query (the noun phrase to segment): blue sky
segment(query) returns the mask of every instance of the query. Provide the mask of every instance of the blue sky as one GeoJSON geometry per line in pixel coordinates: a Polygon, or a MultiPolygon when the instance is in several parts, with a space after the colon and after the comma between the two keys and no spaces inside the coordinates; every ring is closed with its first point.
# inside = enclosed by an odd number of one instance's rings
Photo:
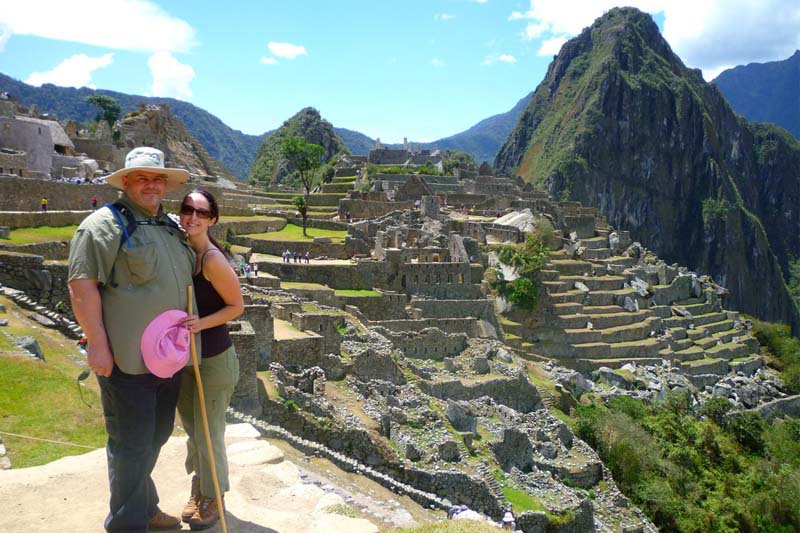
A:
{"type": "Polygon", "coordinates": [[[335,126],[356,130],[386,142],[433,140],[460,132],[488,116],[507,111],[542,80],[548,64],[561,45],[613,5],[634,5],[653,14],[668,41],[688,66],[701,68],[708,80],[726,67],[752,62],[784,59],[800,47],[800,3],[795,0],[633,0],[625,3],[608,0],[440,0],[392,2],[370,1],[261,1],[213,2],[205,0],[16,0],[0,9],[0,71],[28,83],[94,87],[136,94],[174,97],[190,102],[220,117],[229,126],[256,135],[275,128],[303,107],[314,106],[335,126]]]}

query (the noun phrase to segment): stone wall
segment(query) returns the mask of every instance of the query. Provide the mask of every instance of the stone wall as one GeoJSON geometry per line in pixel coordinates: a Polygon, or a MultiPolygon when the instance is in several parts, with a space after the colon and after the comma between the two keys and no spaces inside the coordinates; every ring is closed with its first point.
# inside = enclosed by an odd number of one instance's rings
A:
{"type": "MultiPolygon", "coordinates": [[[[292,263],[259,263],[259,270],[267,272],[280,278],[284,281],[294,281],[315,283],[325,285],[335,289],[369,289],[386,284],[386,264],[381,262],[361,261],[355,265],[298,264],[292,263]],[[383,279],[383,284],[378,282],[383,279]]],[[[283,243],[285,248],[287,243],[283,243]]]]}
{"type": "Polygon", "coordinates": [[[461,400],[473,400],[487,395],[498,403],[509,407],[523,413],[528,413],[542,407],[541,399],[536,388],[523,373],[515,378],[511,379],[506,377],[487,379],[466,384],[460,380],[456,379],[445,381],[430,382],[422,380],[418,381],[418,386],[424,393],[440,399],[461,400]]]}
{"type": "Polygon", "coordinates": [[[230,404],[236,409],[252,416],[261,416],[262,409],[258,394],[258,379],[256,374],[258,361],[256,342],[256,335],[250,323],[246,321],[229,322],[230,332],[238,357],[240,369],[240,376],[230,404]]]}
{"type": "Polygon", "coordinates": [[[390,320],[374,322],[373,325],[379,325],[396,332],[405,331],[419,332],[427,328],[434,327],[451,334],[465,333],[470,337],[485,337],[485,334],[478,319],[470,318],[445,318],[441,319],[406,319],[390,320]]]}
{"type": "Polygon", "coordinates": [[[395,202],[383,202],[362,200],[346,198],[339,199],[339,215],[343,220],[345,213],[349,211],[352,219],[356,220],[368,218],[374,218],[382,216],[394,211],[411,209],[415,206],[413,201],[395,202]]]}
{"type": "Polygon", "coordinates": [[[117,148],[111,143],[104,140],[84,138],[73,138],[76,152],[80,153],[84,153],[89,157],[94,159],[100,163],[105,162],[112,163],[104,170],[109,171],[124,167],[124,160],[128,149],[117,148]]]}
{"type": "Polygon", "coordinates": [[[49,242],[19,245],[9,245],[0,240],[0,250],[40,256],[48,260],[63,260],[68,258],[69,254],[69,243],[65,242],[49,242]]]}
{"type": "Polygon", "coordinates": [[[62,301],[69,307],[69,297],[67,283],[67,265],[46,261],[40,256],[0,251],[0,284],[5,285],[23,291],[31,298],[45,306],[52,308],[57,302],[62,301]]]}
{"type": "Polygon", "coordinates": [[[466,299],[477,298],[481,296],[480,286],[472,283],[470,264],[463,263],[404,263],[402,267],[406,292],[411,295],[422,295],[433,298],[444,299],[466,299]]]}
{"type": "Polygon", "coordinates": [[[379,328],[380,333],[387,337],[397,349],[403,352],[406,357],[441,361],[448,357],[453,357],[467,348],[467,335],[462,333],[448,334],[437,328],[429,327],[417,332],[404,331],[400,332],[394,332],[384,328],[379,328]]]}
{"type": "MultiPolygon", "coordinates": [[[[38,211],[0,212],[0,225],[7,226],[12,229],[30,227],[48,226],[57,227],[73,225],[78,225],[92,211],[49,211],[45,214],[38,211]]],[[[38,199],[36,202],[36,209],[40,208],[38,199]]],[[[0,186],[0,191],[2,190],[2,186],[0,186]]]]}
{"type": "Polygon", "coordinates": [[[353,305],[363,314],[365,318],[372,321],[396,319],[402,319],[406,317],[407,296],[403,293],[385,292],[379,290],[381,297],[369,296],[339,296],[337,297],[343,306],[353,305]]]}
{"type": "Polygon", "coordinates": [[[27,170],[28,166],[25,152],[0,148],[0,175],[5,174],[12,175],[23,176],[27,170]]]}
{"type": "Polygon", "coordinates": [[[50,128],[43,124],[34,122],[28,122],[14,118],[0,117],[0,146],[26,152],[27,170],[45,174],[49,174],[51,166],[52,157],[55,152],[52,134],[50,128]]]}
{"type": "Polygon", "coordinates": [[[298,252],[304,254],[308,251],[312,258],[322,256],[326,256],[330,258],[343,259],[350,258],[353,252],[349,252],[345,244],[333,243],[328,243],[271,241],[243,236],[229,237],[231,243],[237,245],[251,248],[253,252],[280,256],[287,248],[292,252],[298,252]]]}
{"type": "Polygon", "coordinates": [[[274,324],[272,316],[270,312],[270,305],[258,304],[250,304],[245,306],[245,309],[243,318],[250,323],[255,333],[255,347],[257,359],[257,370],[267,370],[272,359],[272,351],[274,339],[274,324]]]}

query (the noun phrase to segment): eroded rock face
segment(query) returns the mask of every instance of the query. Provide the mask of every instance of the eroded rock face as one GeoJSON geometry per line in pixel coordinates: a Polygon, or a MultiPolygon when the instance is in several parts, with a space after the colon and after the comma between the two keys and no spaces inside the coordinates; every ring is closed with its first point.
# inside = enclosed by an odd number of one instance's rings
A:
{"type": "Polygon", "coordinates": [[[533,457],[534,449],[528,436],[525,432],[513,427],[504,428],[502,440],[492,446],[497,461],[505,471],[510,471],[513,467],[523,471],[529,470],[533,464],[533,457]]]}

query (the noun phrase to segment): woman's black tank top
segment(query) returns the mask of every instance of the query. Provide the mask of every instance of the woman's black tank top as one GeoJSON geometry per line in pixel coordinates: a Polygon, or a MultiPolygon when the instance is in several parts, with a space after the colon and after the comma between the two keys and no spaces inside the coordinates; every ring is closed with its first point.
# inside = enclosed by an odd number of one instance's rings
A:
{"type": "MultiPolygon", "coordinates": [[[[206,251],[201,258],[201,271],[193,276],[193,283],[196,296],[199,317],[204,317],[213,314],[227,305],[210,282],[204,276],[202,267],[206,251]]],[[[202,353],[202,358],[209,358],[220,354],[229,348],[232,344],[227,325],[226,323],[201,331],[202,353]]]]}

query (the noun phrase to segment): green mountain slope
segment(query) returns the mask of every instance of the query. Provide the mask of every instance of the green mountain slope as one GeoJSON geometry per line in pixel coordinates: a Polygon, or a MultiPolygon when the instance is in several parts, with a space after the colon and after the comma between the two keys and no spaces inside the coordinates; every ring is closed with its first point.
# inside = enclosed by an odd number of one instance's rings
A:
{"type": "Polygon", "coordinates": [[[0,91],[6,91],[26,106],[35,105],[43,112],[56,114],[59,119],[71,119],[81,122],[94,119],[96,112],[95,108],[84,101],[87,96],[97,93],[109,96],[118,100],[123,114],[137,109],[140,102],[148,104],[166,103],[174,116],[180,119],[191,134],[200,141],[212,157],[219,161],[235,175],[241,178],[245,177],[263,136],[248,135],[229,127],[218,118],[210,113],[187,102],[171,98],[148,97],[103,90],[93,90],[85,87],[78,89],[46,84],[40,87],[33,87],[0,73],[0,91]]]}
{"type": "Polygon", "coordinates": [[[320,145],[325,149],[323,160],[327,162],[335,155],[341,152],[349,152],[348,148],[328,121],[324,120],[316,109],[310,107],[303,109],[283,123],[281,127],[266,136],[250,169],[248,180],[254,182],[269,183],[280,183],[293,171],[287,165],[286,161],[279,156],[279,151],[282,140],[290,136],[300,137],[309,142],[320,145]]]}
{"type": "Polygon", "coordinates": [[[660,256],[712,275],[731,290],[731,306],[768,320],[800,324],[783,277],[789,259],[800,253],[800,175],[800,145],[780,127],[749,124],[732,110],[716,87],[704,82],[698,70],[687,69],[665,41],[652,19],[634,8],[613,9],[563,46],[494,162],[500,170],[516,174],[559,197],[599,207],[613,226],[630,230],[633,236],[660,256]]]}
{"type": "Polygon", "coordinates": [[[796,137],[800,139],[800,49],[786,60],[763,63],[752,63],[723,71],[712,83],[719,87],[736,112],[752,121],[769,122],[784,127],[796,137]]]}

